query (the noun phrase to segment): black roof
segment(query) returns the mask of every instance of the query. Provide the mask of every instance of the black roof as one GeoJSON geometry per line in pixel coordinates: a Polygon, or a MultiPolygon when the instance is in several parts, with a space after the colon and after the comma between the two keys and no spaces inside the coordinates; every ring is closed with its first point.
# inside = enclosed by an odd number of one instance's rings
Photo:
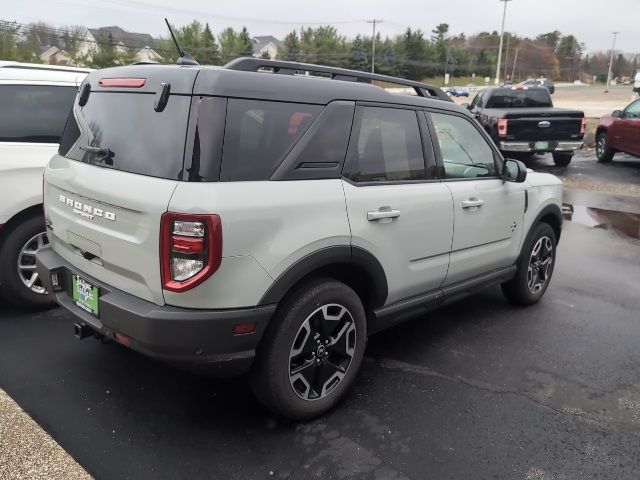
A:
{"type": "MultiPolygon", "coordinates": [[[[103,78],[146,78],[147,82],[143,88],[130,89],[143,93],[156,93],[164,82],[171,84],[171,94],[235,97],[327,105],[331,101],[344,100],[387,103],[454,110],[460,112],[465,110],[454,103],[437,87],[392,77],[376,76],[350,70],[316,66],[321,72],[325,69],[339,71],[340,75],[331,76],[335,79],[312,75],[277,74],[268,72],[229,68],[230,64],[224,67],[164,65],[136,65],[110,68],[96,71],[90,74],[84,82],[91,82],[92,90],[99,91],[110,90],[99,86],[98,81],[103,78]],[[372,77],[379,77],[418,89],[427,89],[441,96],[423,96],[392,93],[369,82],[372,77]],[[362,80],[346,81],[345,75],[356,77],[363,75],[362,80]]],[[[127,88],[116,88],[118,92],[127,88]]],[[[288,62],[276,62],[283,65],[288,62]]]]}

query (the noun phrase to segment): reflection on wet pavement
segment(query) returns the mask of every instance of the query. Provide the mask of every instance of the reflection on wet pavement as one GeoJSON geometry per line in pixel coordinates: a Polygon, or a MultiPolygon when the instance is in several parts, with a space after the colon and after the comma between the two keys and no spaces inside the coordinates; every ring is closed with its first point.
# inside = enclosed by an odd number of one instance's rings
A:
{"type": "Polygon", "coordinates": [[[638,239],[640,238],[640,214],[631,213],[579,205],[563,204],[563,219],[575,222],[591,228],[598,228],[612,231],[623,236],[638,239]]]}

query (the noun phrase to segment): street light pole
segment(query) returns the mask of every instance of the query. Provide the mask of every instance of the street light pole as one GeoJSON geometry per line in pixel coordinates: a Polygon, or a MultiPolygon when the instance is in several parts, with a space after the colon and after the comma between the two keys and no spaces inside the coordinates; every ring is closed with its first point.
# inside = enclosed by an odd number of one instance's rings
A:
{"type": "Polygon", "coordinates": [[[499,48],[497,66],[496,71],[495,84],[498,85],[500,80],[500,74],[502,54],[504,34],[504,30],[506,14],[507,3],[512,0],[501,0],[499,1],[504,2],[504,6],[501,31],[499,48]]]}
{"type": "Polygon", "coordinates": [[[369,23],[373,24],[372,48],[371,73],[375,73],[375,59],[376,37],[376,24],[382,23],[384,21],[381,19],[373,19],[371,20],[367,20],[367,23],[369,23]]]}
{"type": "Polygon", "coordinates": [[[614,57],[615,49],[616,37],[619,32],[612,32],[613,36],[613,40],[610,59],[609,67],[608,71],[606,87],[610,86],[611,80],[612,70],[612,66],[614,57]]]}

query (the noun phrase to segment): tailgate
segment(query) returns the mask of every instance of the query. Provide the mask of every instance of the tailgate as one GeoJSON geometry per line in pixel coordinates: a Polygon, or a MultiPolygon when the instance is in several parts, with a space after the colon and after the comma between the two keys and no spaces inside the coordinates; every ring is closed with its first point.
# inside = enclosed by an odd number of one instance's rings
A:
{"type": "Polygon", "coordinates": [[[516,119],[510,113],[508,116],[508,139],[513,140],[565,140],[580,139],[582,136],[581,131],[582,117],[578,117],[563,115],[528,116],[525,114],[519,114],[516,119]]]}
{"type": "Polygon", "coordinates": [[[50,226],[49,237],[53,249],[82,272],[116,288],[159,305],[164,304],[161,284],[159,246],[161,216],[166,210],[177,181],[119,172],[75,161],[55,155],[45,172],[45,215],[50,226]]]}

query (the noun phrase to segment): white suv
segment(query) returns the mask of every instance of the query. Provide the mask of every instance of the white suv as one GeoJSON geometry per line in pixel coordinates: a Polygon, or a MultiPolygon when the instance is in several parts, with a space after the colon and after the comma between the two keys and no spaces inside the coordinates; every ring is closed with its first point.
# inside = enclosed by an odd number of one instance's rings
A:
{"type": "Polygon", "coordinates": [[[561,226],[562,183],[552,175],[529,172],[520,161],[505,160],[479,124],[435,86],[343,69],[259,59],[239,59],[220,69],[195,66],[131,66],[92,72],[83,83],[59,150],[45,170],[45,212],[50,245],[37,253],[38,270],[57,301],[74,315],[76,337],[103,336],[164,361],[227,375],[248,372],[256,396],[277,413],[300,419],[319,414],[335,404],[354,380],[362,359],[368,335],[494,284],[502,284],[505,294],[515,302],[528,305],[539,300],[550,283],[561,226]],[[371,81],[397,82],[413,89],[417,95],[393,95],[371,81]]]}
{"type": "Polygon", "coordinates": [[[0,275],[0,295],[17,306],[31,308],[43,308],[52,304],[35,270],[35,254],[40,247],[47,243],[42,212],[42,176],[45,165],[58,148],[58,143],[79,86],[89,70],[12,62],[0,62],[0,275]]]}

